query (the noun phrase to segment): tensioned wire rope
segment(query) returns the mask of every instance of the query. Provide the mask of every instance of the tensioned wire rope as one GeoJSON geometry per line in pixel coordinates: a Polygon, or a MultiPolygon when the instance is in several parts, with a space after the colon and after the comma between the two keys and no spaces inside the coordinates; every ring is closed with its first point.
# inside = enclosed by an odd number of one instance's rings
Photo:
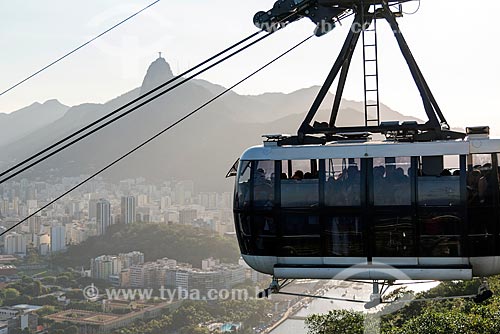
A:
{"type": "MultiPolygon", "coordinates": [[[[238,46],[243,44],[264,31],[264,29],[254,33],[235,44],[211,57],[192,68],[179,75],[124,105],[110,113],[105,115],[53,144],[38,152],[0,173],[0,177],[7,175],[18,168],[42,155],[101,122],[123,110],[160,89],[210,62],[238,46]]],[[[27,78],[28,79],[51,66],[115,28],[152,6],[160,0],[157,0],[146,7],[135,13],[109,29],[57,60],[47,66],[33,75],[27,78]]],[[[37,164],[86,137],[87,135],[81,137],[70,144],[52,153],[22,169],[0,180],[0,184],[9,180],[37,164]]],[[[220,62],[209,67],[188,78],[174,87],[169,88],[169,91],[174,89],[193,78],[201,74],[220,63],[220,62]]],[[[276,23],[271,28],[271,33],[275,32],[277,29],[281,28],[280,24],[287,21],[290,17],[298,13],[294,12],[276,23]]],[[[129,113],[135,110],[135,109],[114,119],[94,131],[97,131],[110,124],[129,113]]],[[[352,15],[350,14],[338,19],[340,20],[352,15]]],[[[411,0],[402,0],[400,3],[406,2],[411,0]]]]}
{"type": "Polygon", "coordinates": [[[226,89],[191,112],[187,114],[156,134],[141,143],[126,153],[122,155],[96,172],[54,199],[49,202],[31,214],[9,228],[0,234],[0,237],[4,235],[44,210],[53,204],[57,201],[78,188],[92,179],[110,168],[142,148],[171,129],[180,124],[200,111],[210,104],[226,94],[255,75],[271,65],[306,42],[316,35],[311,35],[298,43],[272,60],[270,61],[230,87],[226,89]]]}
{"type": "MultiPolygon", "coordinates": [[[[219,64],[260,41],[266,38],[283,27],[281,23],[286,22],[289,17],[298,14],[295,12],[272,25],[272,29],[268,30],[268,34],[234,52],[206,68],[187,78],[181,82],[156,95],[95,129],[58,149],[11,175],[5,178],[0,180],[1,184],[28,169],[70,146],[130,113],[190,80],[209,69],[219,64]]],[[[83,132],[93,126],[115,114],[145,97],[148,96],[176,80],[211,61],[212,60],[251,39],[265,30],[260,30],[223,51],[203,62],[191,69],[146,93],[114,111],[104,116],[72,134],[16,165],[10,168],[6,171],[0,174],[2,176],[43,154],[62,143],[83,132]]],[[[212,102],[219,97],[225,94],[230,90],[245,81],[288,53],[312,37],[311,36],[306,39],[238,83],[217,96],[193,112],[182,118],[171,126],[137,147],[124,156],[114,161],[114,162],[82,182],[42,208],[13,226],[0,235],[1,236],[18,226],[73,190],[104,171],[127,156],[168,130],[212,102]]],[[[400,2],[405,2],[409,0],[403,0],[400,2]]],[[[346,16],[351,16],[352,14],[346,16]]]]}
{"type": "MultiPolygon", "coordinates": [[[[199,71],[176,84],[157,94],[124,112],[77,138],[51,152],[39,159],[27,165],[27,163],[39,157],[84,132],[113,116],[154,93],[196,69],[201,67],[211,60],[204,61],[198,65],[160,85],[107,114],[47,147],[0,173],[0,177],[8,175],[0,180],[0,184],[4,183],[30,168],[38,164],[61,151],[71,146],[120,119],[152,101],[176,88],[192,79],[253,45],[270,36],[270,33],[243,47],[204,69],[199,71]]],[[[243,44],[246,40],[250,39],[261,32],[257,32],[216,55],[210,59],[216,58],[232,49],[236,46],[243,44]]]]}
{"type": "Polygon", "coordinates": [[[266,30],[260,30],[252,34],[202,62],[195,66],[165,82],[109,113],[43,149],[4,171],[0,175],[2,177],[12,172],[14,172],[0,180],[0,184],[4,183],[32,167],[38,164],[61,151],[73,145],[94,133],[102,129],[152,101],[160,96],[165,94],[234,56],[268,37],[277,31],[282,29],[281,23],[286,21],[290,17],[297,14],[293,13],[271,26],[267,34],[257,39],[226,56],[205,68],[186,78],[156,95],[139,104],[79,137],[49,153],[41,158],[24,167],[24,165],[48,152],[109,118],[113,116],[170,84],[182,78],[186,75],[204,66],[236,48],[251,40],[266,30]]]}
{"type": "MultiPolygon", "coordinates": [[[[153,89],[143,94],[115,110],[105,115],[80,129],[38,152],[0,173],[0,178],[10,173],[67,141],[91,128],[110,117],[129,107],[135,103],[188,74],[214,60],[226,53],[250,40],[266,30],[261,30],[254,33],[204,61],[153,89]]],[[[114,118],[105,124],[93,130],[87,134],[56,150],[50,153],[44,157],[6,177],[0,180],[0,184],[9,180],[72,145],[107,126],[137,109],[135,108],[124,113],[114,118]]],[[[282,28],[281,23],[285,22],[292,16],[298,14],[295,12],[277,22],[271,26],[269,34],[225,58],[185,79],[181,82],[167,89],[164,94],[176,88],[233,56],[263,39],[269,35],[282,28]]],[[[353,14],[347,14],[338,20],[345,19],[353,14]]],[[[402,0],[401,2],[410,1],[408,0],[402,0]]]]}
{"type": "Polygon", "coordinates": [[[103,32],[94,37],[72,50],[38,70],[30,75],[19,81],[5,90],[0,93],[0,97],[31,79],[61,61],[93,42],[106,34],[111,31],[140,14],[159,2],[162,0],[157,0],[117,23],[103,32]]]}

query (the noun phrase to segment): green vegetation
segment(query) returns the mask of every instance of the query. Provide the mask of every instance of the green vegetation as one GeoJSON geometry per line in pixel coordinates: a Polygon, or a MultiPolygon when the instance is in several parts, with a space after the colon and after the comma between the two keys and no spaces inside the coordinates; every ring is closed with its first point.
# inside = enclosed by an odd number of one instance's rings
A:
{"type": "MultiPolygon", "coordinates": [[[[92,238],[79,245],[69,247],[67,252],[55,255],[50,261],[53,266],[50,270],[41,271],[37,279],[24,276],[18,281],[9,284],[0,291],[0,305],[31,304],[44,306],[38,313],[40,322],[53,334],[72,334],[78,332],[78,328],[72,323],[55,323],[46,318],[46,316],[65,309],[87,310],[101,312],[103,306],[99,303],[89,302],[83,299],[82,288],[91,284],[103,289],[108,287],[109,283],[80,276],[77,272],[62,272],[61,268],[88,266],[91,258],[105,254],[117,254],[137,250],[144,253],[147,261],[153,261],[159,258],[167,257],[196,265],[201,265],[201,260],[210,257],[218,258],[227,263],[236,263],[240,257],[236,239],[216,236],[205,230],[184,226],[174,225],[132,224],[112,226],[106,235],[92,238]],[[67,305],[59,302],[57,298],[62,290],[71,302],[67,305]]],[[[225,322],[242,322],[247,330],[240,333],[251,333],[252,328],[268,321],[267,314],[272,312],[272,304],[267,301],[223,301],[211,303],[186,301],[176,311],[146,322],[140,321],[131,326],[118,330],[113,334],[151,334],[173,332],[181,334],[186,333],[208,333],[206,329],[198,326],[202,323],[225,322]]],[[[249,288],[254,285],[246,282],[240,286],[249,288]]]]}
{"type": "Polygon", "coordinates": [[[47,289],[43,287],[42,283],[31,278],[27,276],[23,276],[20,280],[13,283],[7,285],[4,289],[0,290],[0,305],[10,306],[13,305],[27,303],[31,302],[33,299],[47,293],[47,289]]]}
{"type": "Polygon", "coordinates": [[[99,288],[104,288],[108,287],[109,283],[80,276],[70,272],[65,272],[54,276],[50,276],[40,279],[34,279],[25,275],[18,281],[10,283],[4,288],[0,290],[0,305],[9,306],[20,304],[29,304],[45,306],[52,306],[56,307],[58,311],[62,309],[62,304],[58,302],[56,293],[61,291],[64,287],[64,296],[71,300],[70,308],[81,309],[99,310],[103,307],[99,304],[88,303],[85,299],[82,292],[82,288],[91,284],[95,284],[99,288]]]}
{"type": "Polygon", "coordinates": [[[332,311],[325,315],[312,315],[305,320],[309,330],[309,334],[323,334],[332,333],[355,334],[362,334],[364,327],[363,328],[364,316],[360,313],[352,312],[344,310],[340,310],[336,311],[332,311]]]}
{"type": "Polygon", "coordinates": [[[69,323],[64,322],[62,323],[54,323],[50,324],[49,331],[49,333],[54,334],[78,334],[79,332],[78,327],[69,323]]]}
{"type": "Polygon", "coordinates": [[[208,330],[204,328],[200,328],[199,324],[205,323],[224,322],[243,323],[244,328],[241,334],[254,333],[252,327],[257,327],[260,323],[268,321],[267,315],[272,309],[272,303],[266,300],[249,300],[247,301],[223,301],[212,303],[193,301],[186,301],[176,310],[157,319],[152,320],[148,322],[140,322],[132,326],[115,331],[113,334],[161,334],[165,333],[194,334],[209,334],[208,330]]]}
{"type": "MultiPolygon", "coordinates": [[[[400,310],[382,317],[381,334],[468,334],[472,333],[491,334],[500,333],[500,295],[496,295],[482,304],[475,304],[471,299],[435,300],[409,303],[400,310]]],[[[364,332],[365,314],[342,310],[340,311],[332,311],[325,315],[312,315],[306,321],[310,334],[360,334],[364,332]]],[[[415,295],[419,299],[476,294],[478,286],[478,281],[463,282],[444,282],[432,290],[415,295]]],[[[490,278],[490,286],[493,291],[500,292],[500,277],[490,278]]]]}
{"type": "Polygon", "coordinates": [[[36,312],[39,317],[44,317],[58,312],[58,310],[55,306],[47,305],[45,307],[44,305],[41,309],[36,312]]]}
{"type": "Polygon", "coordinates": [[[227,263],[236,263],[239,257],[239,252],[236,240],[212,235],[206,230],[179,225],[138,224],[122,225],[112,225],[106,235],[90,238],[86,241],[78,245],[69,247],[67,252],[57,255],[52,260],[53,264],[65,268],[70,267],[89,266],[90,259],[102,255],[124,253],[137,250],[144,253],[147,261],[153,261],[157,259],[166,257],[201,266],[201,260],[210,257],[218,258],[227,263]]]}

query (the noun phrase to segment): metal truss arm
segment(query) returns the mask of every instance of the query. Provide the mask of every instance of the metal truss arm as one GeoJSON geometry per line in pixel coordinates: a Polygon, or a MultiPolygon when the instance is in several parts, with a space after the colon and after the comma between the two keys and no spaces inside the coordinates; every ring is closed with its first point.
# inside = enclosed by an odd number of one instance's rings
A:
{"type": "MultiPolygon", "coordinates": [[[[364,15],[358,12],[355,17],[348,35],[340,53],[325,81],[298,131],[299,138],[303,137],[306,133],[310,133],[311,128],[310,124],[318,111],[328,92],[338,74],[343,67],[345,69],[342,77],[346,78],[347,74],[347,68],[344,67],[345,63],[351,59],[361,33],[363,25],[371,22],[371,15],[364,15]]],[[[340,87],[340,92],[343,92],[343,87],[340,87]]],[[[342,86],[343,84],[338,85],[342,86]]]]}
{"type": "MultiPolygon", "coordinates": [[[[386,2],[381,6],[383,6],[382,14],[390,25],[392,29],[401,51],[406,61],[415,82],[422,98],[425,110],[429,120],[429,123],[439,131],[441,130],[441,123],[436,116],[436,111],[431,100],[435,100],[430,97],[431,93],[428,87],[405,39],[403,36],[398,24],[395,16],[390,9],[386,2]]],[[[441,112],[440,114],[440,118],[445,121],[441,112]]]]}

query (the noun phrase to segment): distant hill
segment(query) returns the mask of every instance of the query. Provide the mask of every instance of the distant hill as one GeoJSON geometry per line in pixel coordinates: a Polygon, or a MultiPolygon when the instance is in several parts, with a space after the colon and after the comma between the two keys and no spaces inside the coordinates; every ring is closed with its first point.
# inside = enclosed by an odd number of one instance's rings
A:
{"type": "MultiPolygon", "coordinates": [[[[262,143],[261,135],[271,133],[295,133],[320,88],[312,87],[287,94],[270,93],[254,96],[246,96],[231,92],[207,107],[190,119],[176,127],[109,171],[103,176],[115,180],[132,177],[143,176],[153,181],[169,179],[193,179],[199,190],[230,190],[232,180],[223,179],[227,170],[246,148],[262,143]]],[[[204,103],[226,88],[203,80],[193,80],[156,100],[105,129],[33,169],[26,176],[45,178],[50,175],[71,176],[89,173],[96,170],[204,103]]],[[[120,106],[173,76],[170,66],[162,57],[151,63],[141,87],[126,93],[104,104],[85,104],[69,108],[61,118],[0,149],[4,155],[2,159],[11,163],[37,151],[120,106]]],[[[362,124],[364,120],[363,103],[344,100],[338,123],[342,125],[362,124]]],[[[382,119],[387,120],[417,120],[402,115],[382,105],[382,119]]],[[[319,120],[327,120],[334,96],[329,94],[319,115],[319,120]]]]}
{"type": "Polygon", "coordinates": [[[70,246],[66,252],[55,255],[52,259],[52,263],[63,268],[83,266],[88,267],[91,259],[99,256],[130,252],[137,250],[144,253],[147,261],[153,261],[165,257],[192,264],[197,267],[201,267],[202,260],[211,257],[217,258],[226,263],[237,263],[239,256],[238,246],[235,238],[228,238],[210,235],[206,230],[180,225],[132,224],[127,225],[121,224],[116,224],[111,226],[109,230],[105,235],[92,237],[78,245],[70,246]]]}
{"type": "Polygon", "coordinates": [[[63,116],[69,107],[62,104],[56,100],[49,100],[42,104],[36,102],[31,105],[9,114],[0,113],[0,147],[11,143],[31,133],[36,130],[46,126],[50,124],[63,116]]]}

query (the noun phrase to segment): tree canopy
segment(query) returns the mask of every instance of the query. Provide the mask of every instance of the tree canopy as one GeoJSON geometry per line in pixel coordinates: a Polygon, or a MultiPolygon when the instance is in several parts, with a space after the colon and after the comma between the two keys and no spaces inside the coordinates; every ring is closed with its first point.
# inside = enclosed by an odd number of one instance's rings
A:
{"type": "Polygon", "coordinates": [[[211,235],[207,230],[180,225],[138,224],[120,224],[111,226],[109,231],[103,236],[92,237],[78,245],[70,246],[66,252],[56,255],[53,259],[53,263],[62,267],[68,267],[89,266],[90,259],[102,255],[111,255],[139,250],[145,254],[146,261],[153,261],[157,259],[166,257],[195,265],[201,265],[201,261],[209,257],[218,258],[227,263],[237,263],[239,256],[239,252],[236,239],[211,235]]]}
{"type": "MultiPolygon", "coordinates": [[[[489,334],[500,333],[500,296],[496,295],[482,304],[476,304],[470,299],[430,300],[410,303],[398,311],[381,317],[381,334],[467,334],[474,333],[489,334]]],[[[308,330],[308,334],[356,334],[364,332],[365,314],[346,310],[335,310],[323,315],[313,315],[307,318],[306,323],[308,330]]],[[[455,281],[453,282],[444,282],[430,290],[416,295],[416,299],[470,295],[475,294],[479,285],[478,281],[455,281]]],[[[500,292],[500,277],[494,277],[489,280],[491,289],[500,292]]]]}

